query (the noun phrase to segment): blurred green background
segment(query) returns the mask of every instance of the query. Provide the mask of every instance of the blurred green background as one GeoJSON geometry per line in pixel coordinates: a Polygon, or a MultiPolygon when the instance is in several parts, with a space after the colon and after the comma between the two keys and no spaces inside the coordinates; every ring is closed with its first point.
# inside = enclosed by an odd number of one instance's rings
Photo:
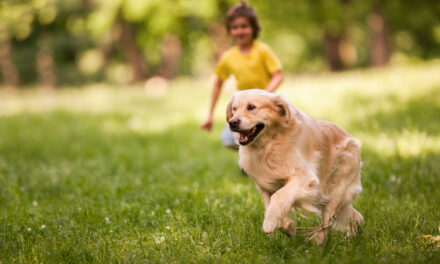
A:
{"type": "MultiPolygon", "coordinates": [[[[68,84],[73,85],[102,81],[124,84],[142,81],[155,75],[170,79],[180,76],[200,77],[209,75],[222,52],[232,44],[224,28],[223,20],[226,11],[238,1],[230,0],[46,0],[1,0],[0,5],[0,73],[3,86],[10,87],[38,83],[47,88],[68,84]]],[[[386,1],[368,0],[325,0],[309,1],[303,0],[277,1],[252,0],[248,1],[256,10],[263,30],[260,38],[272,47],[280,58],[287,73],[311,73],[407,63],[413,63],[438,57],[440,53],[440,1],[436,0],[390,0],[386,1]]]]}

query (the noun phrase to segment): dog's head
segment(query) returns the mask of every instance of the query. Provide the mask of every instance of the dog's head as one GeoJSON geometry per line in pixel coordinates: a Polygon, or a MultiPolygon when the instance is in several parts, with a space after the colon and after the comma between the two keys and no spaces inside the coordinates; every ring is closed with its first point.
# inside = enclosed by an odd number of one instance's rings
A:
{"type": "Polygon", "coordinates": [[[226,118],[231,130],[240,134],[239,141],[240,145],[247,145],[258,140],[267,130],[280,129],[278,128],[288,126],[291,119],[291,108],[288,102],[278,95],[263,90],[255,89],[235,92],[227,105],[226,118]]]}

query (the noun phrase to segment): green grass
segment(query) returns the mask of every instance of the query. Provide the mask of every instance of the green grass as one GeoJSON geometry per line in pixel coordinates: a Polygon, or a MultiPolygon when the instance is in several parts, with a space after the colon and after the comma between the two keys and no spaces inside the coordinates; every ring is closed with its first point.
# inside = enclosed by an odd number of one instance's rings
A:
{"type": "MultiPolygon", "coordinates": [[[[289,77],[279,91],[296,105],[316,118],[338,123],[363,142],[362,153],[364,164],[362,171],[363,192],[355,201],[355,207],[364,215],[365,221],[359,237],[347,239],[341,232],[332,231],[324,244],[319,247],[300,238],[291,239],[279,232],[267,235],[262,232],[263,204],[253,182],[239,173],[236,153],[221,146],[219,134],[224,124],[224,109],[232,90],[225,90],[217,107],[215,129],[210,135],[197,127],[206,115],[211,88],[208,80],[179,80],[172,82],[165,97],[157,98],[148,97],[142,87],[111,87],[99,84],[79,89],[66,87],[55,94],[44,94],[32,88],[15,94],[0,92],[0,263],[159,263],[440,263],[440,249],[422,236],[440,234],[440,62],[421,65],[313,76],[289,77]]],[[[316,218],[296,219],[297,224],[306,225],[316,223],[316,218]]]]}

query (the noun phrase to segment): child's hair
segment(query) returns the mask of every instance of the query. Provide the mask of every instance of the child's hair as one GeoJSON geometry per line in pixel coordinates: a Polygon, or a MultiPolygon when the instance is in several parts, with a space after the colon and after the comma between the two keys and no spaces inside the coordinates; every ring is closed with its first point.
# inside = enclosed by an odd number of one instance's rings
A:
{"type": "Polygon", "coordinates": [[[231,8],[229,10],[227,13],[226,18],[226,27],[228,32],[230,32],[230,25],[235,18],[242,17],[247,18],[252,28],[253,35],[253,39],[257,39],[258,36],[261,29],[259,25],[257,16],[252,7],[248,5],[245,1],[241,1],[241,2],[235,5],[231,8]]]}

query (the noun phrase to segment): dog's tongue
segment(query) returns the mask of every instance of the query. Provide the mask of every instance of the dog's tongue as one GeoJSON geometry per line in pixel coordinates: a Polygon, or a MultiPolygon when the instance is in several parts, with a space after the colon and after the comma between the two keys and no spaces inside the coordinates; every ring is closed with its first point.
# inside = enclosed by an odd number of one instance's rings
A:
{"type": "Polygon", "coordinates": [[[256,128],[255,126],[253,129],[246,131],[241,132],[240,135],[239,142],[244,142],[248,141],[248,137],[255,132],[256,128]]]}
{"type": "Polygon", "coordinates": [[[249,139],[248,138],[249,133],[240,133],[239,143],[240,142],[245,142],[249,139]]]}

